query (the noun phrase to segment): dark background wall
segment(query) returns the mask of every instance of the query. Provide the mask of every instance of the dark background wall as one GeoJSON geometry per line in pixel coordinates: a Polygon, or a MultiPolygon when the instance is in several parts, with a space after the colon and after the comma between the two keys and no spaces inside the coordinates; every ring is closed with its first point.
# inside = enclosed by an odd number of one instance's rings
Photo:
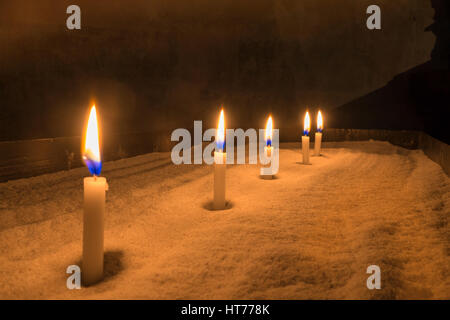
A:
{"type": "Polygon", "coordinates": [[[394,76],[429,60],[436,36],[424,29],[433,22],[433,9],[429,0],[284,0],[212,1],[208,0],[132,1],[119,0],[99,1],[76,0],[0,1],[0,140],[6,140],[80,135],[89,101],[95,100],[99,108],[105,134],[161,130],[190,126],[195,119],[205,120],[207,126],[215,126],[220,104],[226,106],[228,127],[249,127],[262,126],[268,111],[274,114],[277,128],[299,126],[305,108],[321,107],[326,112],[386,85],[394,76]],[[382,31],[369,31],[366,27],[366,7],[377,3],[382,9],[382,31]],[[66,7],[77,3],[82,9],[82,29],[77,31],[66,30],[66,7]]]}
{"type": "Polygon", "coordinates": [[[340,128],[387,129],[407,129],[420,130],[450,145],[450,131],[448,127],[448,116],[450,105],[450,0],[430,0],[434,10],[433,23],[426,28],[426,32],[431,32],[437,37],[429,60],[425,62],[398,74],[384,86],[346,103],[330,111],[328,125],[340,128]]]}

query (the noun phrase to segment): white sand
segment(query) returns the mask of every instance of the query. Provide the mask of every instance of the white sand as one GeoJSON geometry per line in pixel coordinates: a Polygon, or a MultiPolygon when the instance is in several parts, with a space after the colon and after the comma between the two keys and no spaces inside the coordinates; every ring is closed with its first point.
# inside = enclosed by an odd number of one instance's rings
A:
{"type": "Polygon", "coordinates": [[[323,157],[313,157],[311,167],[298,164],[302,155],[295,144],[284,145],[280,155],[280,172],[277,180],[270,181],[259,179],[257,165],[241,165],[229,167],[227,173],[227,197],[232,201],[232,208],[225,211],[210,211],[207,206],[212,196],[212,168],[208,166],[176,166],[171,164],[168,154],[150,154],[105,164],[103,175],[108,178],[110,190],[107,194],[107,212],[105,237],[107,279],[98,285],[80,290],[67,290],[65,267],[80,262],[82,226],[82,178],[88,171],[84,168],[0,184],[0,298],[14,299],[59,298],[78,299],[82,298],[219,299],[267,298],[272,299],[335,298],[339,299],[382,298],[392,299],[421,298],[450,299],[450,227],[448,223],[450,203],[450,180],[439,166],[417,150],[411,151],[382,142],[348,142],[326,148],[323,157]],[[369,291],[366,287],[366,267],[372,264],[380,265],[382,289],[369,291]]]}

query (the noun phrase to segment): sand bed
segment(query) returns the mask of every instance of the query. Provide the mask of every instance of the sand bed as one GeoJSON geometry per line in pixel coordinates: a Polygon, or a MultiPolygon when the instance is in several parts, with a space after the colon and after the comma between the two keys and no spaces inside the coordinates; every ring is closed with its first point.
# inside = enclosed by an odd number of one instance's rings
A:
{"type": "Polygon", "coordinates": [[[339,299],[382,298],[395,299],[418,298],[450,298],[450,228],[448,221],[450,202],[450,180],[439,166],[418,150],[411,151],[382,142],[351,142],[336,144],[328,144],[323,157],[311,158],[313,166],[303,166],[297,144],[284,144],[280,152],[280,172],[277,179],[270,181],[259,179],[256,165],[229,166],[227,173],[227,196],[231,201],[229,210],[209,211],[209,202],[212,196],[212,168],[208,166],[174,166],[167,154],[150,154],[105,164],[103,174],[109,182],[105,236],[106,279],[100,284],[79,290],[66,289],[66,266],[80,262],[82,226],[82,179],[88,171],[84,168],[0,184],[0,298],[69,298],[232,299],[261,298],[274,299],[335,298],[339,299]],[[379,265],[382,273],[382,289],[369,291],[366,286],[366,267],[373,264],[379,265]]]}

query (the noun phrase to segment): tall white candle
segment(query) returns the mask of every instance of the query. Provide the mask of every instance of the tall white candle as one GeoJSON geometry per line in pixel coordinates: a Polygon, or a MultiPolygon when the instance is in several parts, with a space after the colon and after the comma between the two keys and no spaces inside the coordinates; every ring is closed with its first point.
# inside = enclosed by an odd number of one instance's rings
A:
{"type": "Polygon", "coordinates": [[[214,152],[214,190],[213,205],[214,209],[219,210],[225,209],[226,203],[225,197],[226,175],[226,153],[224,152],[225,144],[225,130],[224,113],[223,108],[220,114],[218,128],[216,134],[216,145],[217,151],[214,152]]]}
{"type": "Polygon", "coordinates": [[[309,135],[310,129],[310,119],[309,114],[307,111],[304,120],[304,127],[302,139],[302,148],[303,160],[303,164],[310,164],[309,157],[309,147],[310,139],[309,135]]]}
{"type": "Polygon", "coordinates": [[[321,147],[322,137],[323,125],[323,121],[321,111],[318,112],[317,123],[317,131],[315,134],[314,153],[315,156],[320,156],[321,147]]]}
{"type": "Polygon", "coordinates": [[[94,284],[103,278],[104,241],[104,226],[105,204],[105,192],[108,188],[105,177],[99,177],[102,166],[99,143],[97,118],[95,106],[93,106],[90,112],[85,139],[83,155],[83,159],[93,177],[86,177],[84,180],[84,203],[83,226],[83,239],[82,278],[82,282],[86,285],[94,284]]]}
{"type": "Polygon", "coordinates": [[[105,177],[94,177],[84,177],[84,204],[83,227],[83,248],[82,271],[82,277],[83,283],[87,285],[92,284],[101,280],[103,276],[104,240],[104,226],[105,204],[105,192],[107,189],[107,183],[105,177]]]}
{"type": "Polygon", "coordinates": [[[225,196],[226,176],[226,153],[222,152],[214,152],[214,198],[213,203],[214,209],[219,210],[224,209],[226,204],[225,196]]]}

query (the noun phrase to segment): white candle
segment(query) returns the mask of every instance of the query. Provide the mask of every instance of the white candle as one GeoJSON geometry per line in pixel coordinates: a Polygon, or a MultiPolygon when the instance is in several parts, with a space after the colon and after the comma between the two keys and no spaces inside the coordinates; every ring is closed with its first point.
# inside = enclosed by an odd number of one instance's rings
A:
{"type": "Polygon", "coordinates": [[[307,111],[304,120],[304,127],[302,139],[302,148],[303,160],[303,164],[310,164],[309,159],[309,147],[310,139],[308,135],[309,135],[310,129],[310,119],[309,114],[307,111]]]}
{"type": "Polygon", "coordinates": [[[269,146],[265,146],[267,147],[264,147],[264,150],[266,158],[271,158],[272,156],[273,147],[269,146]]]}
{"type": "Polygon", "coordinates": [[[322,137],[322,133],[320,132],[316,132],[315,135],[314,151],[314,155],[316,156],[320,156],[321,145],[322,137]]]}
{"type": "Polygon", "coordinates": [[[214,152],[214,199],[213,203],[214,209],[219,210],[224,209],[226,204],[225,197],[226,175],[226,153],[222,152],[214,152]]]}
{"type": "MultiPolygon", "coordinates": [[[[262,179],[266,179],[269,180],[273,179],[273,175],[271,167],[270,162],[267,164],[262,166],[266,169],[263,170],[267,170],[264,172],[269,174],[261,174],[262,179]]],[[[264,152],[265,156],[267,159],[272,159],[273,147],[269,146],[265,146],[267,147],[264,147],[264,152]]],[[[271,161],[273,160],[269,160],[271,161]]]]}
{"type": "Polygon", "coordinates": [[[105,192],[107,189],[107,183],[105,177],[94,177],[84,177],[84,204],[83,227],[83,247],[82,270],[82,279],[84,284],[89,285],[99,281],[103,278],[104,238],[104,225],[105,203],[105,192]]]}
{"type": "Polygon", "coordinates": [[[317,128],[318,132],[315,133],[314,153],[315,156],[320,156],[321,147],[322,137],[323,125],[323,121],[321,111],[318,112],[317,123],[317,128]]]}
{"type": "Polygon", "coordinates": [[[102,165],[100,154],[97,117],[95,106],[93,106],[90,112],[84,144],[83,159],[93,177],[86,177],[84,180],[84,203],[83,226],[83,244],[82,271],[81,277],[84,284],[88,285],[93,284],[102,279],[103,275],[104,239],[105,192],[108,188],[105,177],[98,177],[101,171],[102,165]]]}
{"type": "Polygon", "coordinates": [[[217,151],[214,152],[214,187],[213,208],[216,210],[220,210],[225,209],[226,203],[225,199],[226,173],[226,153],[224,152],[225,142],[225,132],[224,113],[223,108],[220,114],[218,128],[216,134],[216,145],[217,151]]]}
{"type": "Polygon", "coordinates": [[[310,164],[309,157],[309,149],[310,137],[308,136],[302,136],[302,148],[303,160],[303,164],[310,164]]]}

